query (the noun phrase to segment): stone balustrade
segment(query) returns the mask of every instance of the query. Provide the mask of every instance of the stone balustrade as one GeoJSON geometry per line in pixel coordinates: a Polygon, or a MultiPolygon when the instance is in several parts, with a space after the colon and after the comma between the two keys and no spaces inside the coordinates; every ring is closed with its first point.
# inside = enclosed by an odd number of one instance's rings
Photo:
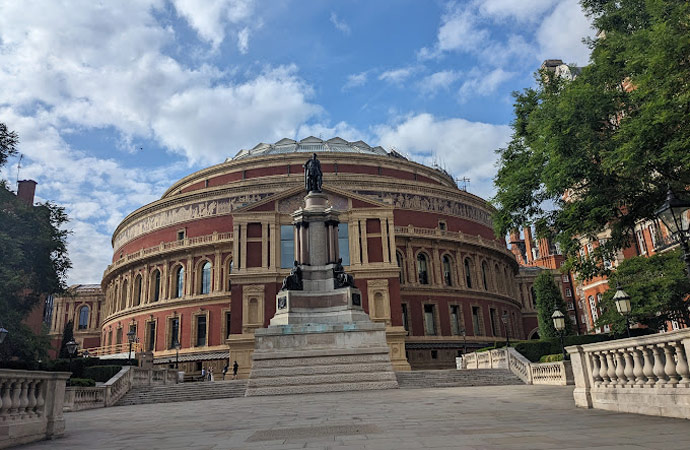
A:
{"type": "Polygon", "coordinates": [[[51,372],[16,370],[0,369],[0,449],[44,439],[50,439],[61,436],[64,431],[63,404],[66,381],[71,374],[64,372],[51,372]]]}
{"type": "Polygon", "coordinates": [[[516,350],[511,347],[482,352],[465,354],[462,359],[462,369],[508,369],[527,384],[548,385],[570,385],[574,384],[571,366],[569,361],[565,361],[549,363],[532,363],[516,350]]]}
{"type": "Polygon", "coordinates": [[[112,406],[133,387],[156,385],[174,384],[178,382],[178,376],[177,371],[165,369],[147,369],[131,366],[124,366],[121,370],[103,385],[94,387],[69,387],[65,389],[64,411],[75,411],[112,406]]]}
{"type": "Polygon", "coordinates": [[[577,346],[566,347],[571,356],[576,387],[574,394],[576,404],[581,407],[606,409],[616,411],[686,418],[690,418],[690,368],[688,362],[690,358],[690,328],[667,333],[577,346]]]}

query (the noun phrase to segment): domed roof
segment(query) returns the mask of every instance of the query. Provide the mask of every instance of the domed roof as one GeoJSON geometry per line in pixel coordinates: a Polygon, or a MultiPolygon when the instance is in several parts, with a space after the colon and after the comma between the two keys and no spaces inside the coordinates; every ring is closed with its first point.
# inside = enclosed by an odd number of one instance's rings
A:
{"type": "Polygon", "coordinates": [[[284,138],[273,144],[260,143],[250,150],[241,150],[230,160],[234,161],[245,158],[277,154],[294,153],[320,153],[324,152],[343,153],[354,153],[401,157],[395,152],[388,153],[382,146],[372,147],[362,141],[350,142],[337,137],[328,140],[324,140],[311,136],[300,141],[284,138]]]}

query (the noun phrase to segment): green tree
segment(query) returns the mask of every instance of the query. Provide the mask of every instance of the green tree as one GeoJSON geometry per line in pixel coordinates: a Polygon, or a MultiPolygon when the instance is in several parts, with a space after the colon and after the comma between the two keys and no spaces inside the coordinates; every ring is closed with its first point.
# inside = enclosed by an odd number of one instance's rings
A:
{"type": "MultiPolygon", "coordinates": [[[[28,205],[16,197],[10,190],[5,180],[0,180],[0,323],[10,332],[0,349],[0,360],[15,358],[27,363],[45,357],[49,343],[45,336],[34,334],[23,322],[27,315],[43,301],[48,294],[61,292],[64,288],[65,273],[71,265],[67,256],[66,245],[67,232],[60,227],[68,221],[64,209],[48,202],[34,206],[28,205]]],[[[17,135],[13,132],[8,132],[5,124],[0,124],[0,163],[6,162],[8,156],[16,153],[17,135]]]]}
{"type": "Polygon", "coordinates": [[[622,262],[611,276],[609,283],[610,289],[604,293],[602,303],[602,313],[596,325],[601,326],[610,324],[614,332],[620,334],[625,333],[625,320],[617,311],[615,304],[612,299],[618,282],[631,298],[631,308],[630,323],[641,323],[655,330],[662,329],[668,321],[676,320],[681,324],[690,325],[690,315],[686,293],[690,291],[690,281],[684,272],[684,264],[680,257],[680,250],[658,254],[651,257],[636,257],[628,259],[622,262]]]}
{"type": "Polygon", "coordinates": [[[59,358],[69,358],[70,356],[66,346],[66,344],[74,339],[74,332],[73,334],[74,322],[70,319],[65,326],[63,332],[62,341],[60,347],[59,354],[59,358]]]}
{"type": "Polygon", "coordinates": [[[554,280],[554,276],[551,271],[545,270],[538,275],[533,285],[536,297],[536,305],[538,313],[538,322],[540,338],[547,338],[560,336],[559,332],[555,329],[551,315],[556,309],[560,310],[565,316],[565,334],[569,335],[572,329],[572,325],[564,302],[559,289],[554,280]]]}
{"type": "Polygon", "coordinates": [[[568,257],[567,267],[587,277],[608,272],[601,260],[611,259],[617,250],[634,244],[632,229],[638,220],[653,218],[655,209],[663,203],[667,187],[683,193],[690,184],[690,72],[690,2],[654,0],[581,0],[584,11],[593,21],[595,29],[604,30],[599,38],[589,42],[592,51],[590,63],[574,81],[568,81],[544,72],[538,73],[536,86],[515,94],[513,135],[508,147],[499,150],[499,168],[495,181],[497,192],[494,202],[498,210],[494,218],[496,232],[503,236],[513,228],[536,225],[538,235],[554,237],[568,257]],[[592,259],[577,259],[579,243],[575,236],[594,237],[605,228],[610,229],[610,238],[595,251],[592,259]]]}

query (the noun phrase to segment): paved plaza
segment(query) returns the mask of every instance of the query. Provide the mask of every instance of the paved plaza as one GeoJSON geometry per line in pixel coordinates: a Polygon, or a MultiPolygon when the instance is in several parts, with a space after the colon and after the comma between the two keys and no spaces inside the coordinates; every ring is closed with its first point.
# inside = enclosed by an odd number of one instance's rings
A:
{"type": "Polygon", "coordinates": [[[66,414],[67,428],[64,438],[25,446],[21,449],[73,449],[293,449],[304,448],[371,449],[584,449],[690,449],[690,421],[575,408],[572,397],[572,387],[528,386],[499,386],[432,389],[417,389],[264,397],[237,398],[191,402],[115,407],[66,414]]]}

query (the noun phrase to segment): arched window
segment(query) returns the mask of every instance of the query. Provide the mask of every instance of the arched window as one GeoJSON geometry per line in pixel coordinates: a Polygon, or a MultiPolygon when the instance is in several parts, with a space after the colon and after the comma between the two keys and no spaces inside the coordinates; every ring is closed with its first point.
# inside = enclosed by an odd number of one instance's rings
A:
{"type": "Polygon", "coordinates": [[[133,302],[133,306],[137,306],[139,305],[141,300],[142,278],[140,275],[137,275],[135,279],[134,285],[133,302]]]}
{"type": "Polygon", "coordinates": [[[111,314],[115,312],[117,308],[117,304],[119,299],[118,294],[118,287],[116,284],[114,287],[114,292],[112,298],[111,306],[110,311],[111,314]]]}
{"type": "Polygon", "coordinates": [[[536,303],[537,299],[536,298],[536,294],[535,290],[533,286],[531,286],[530,289],[531,299],[533,308],[536,308],[536,303]]]}
{"type": "Polygon", "coordinates": [[[405,277],[405,273],[404,266],[403,262],[404,260],[400,252],[396,252],[396,258],[397,264],[400,269],[399,280],[401,284],[404,283],[405,277]]]}
{"type": "Polygon", "coordinates": [[[488,282],[487,273],[488,269],[486,263],[487,262],[482,262],[481,268],[482,270],[482,276],[483,286],[485,290],[488,290],[488,282]]]}
{"type": "Polygon", "coordinates": [[[450,257],[448,255],[444,255],[443,258],[443,274],[444,282],[446,286],[452,286],[451,263],[450,257]]]}
{"type": "Polygon", "coordinates": [[[495,284],[495,288],[497,292],[503,290],[503,280],[500,274],[500,270],[498,264],[495,264],[494,268],[495,284]]]}
{"type": "Polygon", "coordinates": [[[127,305],[127,298],[128,284],[127,280],[124,280],[122,287],[121,298],[121,310],[122,310],[126,309],[127,305]]]}
{"type": "Polygon", "coordinates": [[[180,266],[176,269],[174,281],[174,288],[173,290],[175,298],[181,298],[184,293],[184,267],[180,266]]]}
{"type": "Polygon", "coordinates": [[[78,329],[80,330],[89,328],[88,327],[89,311],[89,307],[87,306],[82,306],[79,310],[79,314],[78,329]]]}
{"type": "Polygon", "coordinates": [[[233,261],[231,258],[228,265],[228,275],[227,290],[230,291],[231,289],[231,280],[230,275],[232,274],[234,266],[233,265],[233,261]]]}
{"type": "Polygon", "coordinates": [[[424,253],[419,253],[417,257],[418,277],[420,284],[429,284],[428,271],[428,267],[427,258],[424,253]]]}
{"type": "Polygon", "coordinates": [[[149,301],[157,302],[160,298],[160,292],[161,276],[160,272],[157,268],[153,273],[151,287],[152,285],[151,300],[149,301]]]}
{"type": "Polygon", "coordinates": [[[470,259],[467,257],[464,261],[465,273],[466,279],[466,283],[468,288],[472,288],[472,263],[470,259]]]}
{"type": "Polygon", "coordinates": [[[203,265],[201,271],[201,294],[208,294],[211,289],[211,263],[207,260],[203,265]]]}

